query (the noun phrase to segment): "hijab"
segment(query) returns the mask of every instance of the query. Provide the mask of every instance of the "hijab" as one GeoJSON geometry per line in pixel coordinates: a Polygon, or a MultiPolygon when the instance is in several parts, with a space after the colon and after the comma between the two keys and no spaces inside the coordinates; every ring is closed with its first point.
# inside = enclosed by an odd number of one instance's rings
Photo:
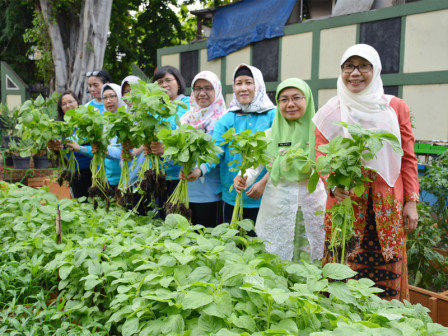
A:
{"type": "MultiPolygon", "coordinates": [[[[316,116],[313,120],[320,131],[328,141],[339,135],[346,137],[351,137],[347,130],[341,126],[334,126],[332,122],[341,121],[353,124],[360,124],[361,127],[372,130],[380,129],[384,129],[395,135],[401,143],[401,138],[398,118],[394,109],[390,106],[390,102],[393,96],[384,94],[383,84],[380,75],[382,67],[379,55],[373,47],[365,44],[357,44],[347,49],[343,55],[341,61],[341,65],[345,63],[351,56],[358,56],[364,58],[372,64],[373,68],[373,75],[372,80],[368,86],[360,92],[356,93],[352,93],[345,85],[340,74],[337,83],[337,96],[333,98],[319,110],[316,116]]],[[[401,158],[400,154],[396,153],[388,143],[383,142],[383,146],[374,159],[367,161],[363,161],[363,165],[376,171],[386,182],[389,186],[393,187],[400,173],[401,167],[401,158]]]]}
{"type": "Polygon", "coordinates": [[[314,160],[314,126],[312,119],[315,114],[314,102],[311,90],[307,83],[300,79],[296,78],[289,78],[279,84],[277,88],[276,95],[277,108],[270,135],[271,141],[268,147],[268,153],[274,157],[272,164],[267,167],[270,173],[270,178],[273,184],[277,185],[279,179],[285,179],[296,182],[309,178],[309,173],[303,173],[302,170],[307,162],[295,160],[286,170],[285,156],[287,148],[302,148],[303,154],[314,160]],[[281,93],[285,88],[295,88],[300,90],[304,95],[306,103],[306,109],[304,114],[297,120],[288,120],[283,117],[280,110],[278,101],[281,93]]]}
{"type": "Polygon", "coordinates": [[[138,77],[133,75],[129,75],[122,80],[121,85],[121,91],[120,91],[123,97],[123,88],[124,84],[139,83],[137,82],[141,79],[138,77]]]}
{"type": "Polygon", "coordinates": [[[121,91],[121,87],[118,85],[114,83],[106,83],[108,84],[104,84],[101,91],[101,97],[103,97],[103,94],[105,90],[111,89],[115,92],[118,98],[118,107],[117,109],[121,107],[122,106],[126,105],[124,101],[122,99],[121,91]]]}
{"type": "Polygon", "coordinates": [[[255,93],[254,98],[251,103],[247,104],[241,104],[236,98],[235,92],[233,95],[233,99],[230,104],[229,111],[239,112],[246,113],[264,113],[274,108],[275,107],[267,95],[265,85],[261,71],[255,67],[248,65],[244,64],[240,64],[235,70],[233,77],[235,83],[235,76],[238,70],[242,67],[246,67],[250,70],[252,74],[254,79],[255,89],[255,93]]]}
{"type": "Polygon", "coordinates": [[[200,79],[206,80],[212,84],[214,90],[215,96],[214,100],[211,105],[205,108],[199,106],[195,98],[194,91],[191,92],[190,106],[190,110],[185,113],[180,119],[182,124],[187,123],[189,124],[198,130],[203,130],[207,133],[212,133],[215,124],[221,116],[227,113],[227,111],[222,93],[222,88],[221,83],[217,75],[209,71],[202,71],[195,76],[192,82],[191,87],[193,88],[196,81],[200,79]]]}
{"type": "MultiPolygon", "coordinates": [[[[138,77],[133,75],[129,75],[122,80],[121,84],[121,88],[120,93],[121,91],[121,95],[123,98],[123,92],[124,86],[126,83],[130,85],[132,83],[139,83],[137,82],[141,79],[138,77]]],[[[126,110],[127,112],[130,108],[126,103],[126,110]]]]}

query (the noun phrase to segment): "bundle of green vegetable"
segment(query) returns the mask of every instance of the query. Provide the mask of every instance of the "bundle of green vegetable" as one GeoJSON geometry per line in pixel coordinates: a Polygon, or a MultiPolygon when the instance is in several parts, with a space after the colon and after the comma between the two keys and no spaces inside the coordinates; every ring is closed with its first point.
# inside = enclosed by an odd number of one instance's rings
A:
{"type": "MultiPolygon", "coordinates": [[[[260,165],[265,165],[270,162],[270,158],[266,151],[268,144],[264,131],[254,133],[250,130],[246,130],[237,134],[234,128],[231,128],[221,136],[226,140],[220,143],[221,146],[228,144],[231,149],[230,152],[231,155],[240,155],[240,160],[234,160],[228,163],[229,167],[238,162],[239,166],[235,168],[230,168],[231,172],[240,171],[241,176],[245,175],[247,169],[252,167],[256,168],[260,165]]],[[[243,220],[243,197],[242,192],[237,194],[237,195],[231,221],[231,226],[236,228],[238,222],[243,220]]],[[[233,185],[230,188],[232,191],[233,185]]]]}
{"type": "Polygon", "coordinates": [[[113,192],[107,180],[104,164],[104,159],[106,155],[108,143],[104,130],[105,122],[104,117],[92,106],[87,106],[81,105],[75,110],[66,111],[65,118],[69,124],[74,125],[76,130],[75,133],[76,138],[83,139],[86,143],[95,144],[98,146],[98,152],[95,153],[91,161],[92,184],[89,190],[90,197],[94,198],[94,204],[96,209],[97,203],[96,196],[106,201],[106,210],[109,206],[109,197],[113,196],[113,192]]]}
{"type": "Polygon", "coordinates": [[[44,108],[52,102],[50,97],[47,101],[40,95],[34,100],[30,99],[25,102],[20,109],[20,112],[18,120],[18,124],[16,127],[21,133],[23,139],[32,139],[35,143],[35,152],[46,148],[48,140],[52,139],[51,126],[51,121],[49,115],[44,112],[44,108]]]}
{"type": "MultiPolygon", "coordinates": [[[[121,106],[116,112],[105,111],[104,114],[107,124],[106,138],[111,139],[117,136],[117,142],[122,144],[124,147],[128,142],[133,148],[136,135],[132,132],[134,120],[133,115],[127,112],[125,106],[121,106]]],[[[132,161],[132,156],[128,151],[122,150],[123,168],[121,172],[119,183],[115,194],[115,198],[118,204],[122,206],[129,204],[133,205],[133,194],[130,180],[129,169],[127,169],[129,161],[132,161]]]]}
{"type": "MultiPolygon", "coordinates": [[[[131,91],[129,95],[124,98],[133,104],[129,112],[134,116],[135,123],[131,130],[135,134],[140,135],[135,140],[134,145],[138,146],[143,145],[148,145],[154,141],[159,141],[156,136],[157,132],[163,129],[170,129],[170,123],[165,120],[177,112],[177,105],[186,108],[185,102],[177,101],[171,102],[169,97],[163,89],[159,87],[157,83],[146,83],[142,80],[137,83],[131,83],[131,91]]],[[[139,189],[150,199],[157,195],[162,194],[166,188],[166,181],[162,163],[158,155],[150,153],[145,158],[138,175],[137,184],[139,189]]]]}
{"type": "Polygon", "coordinates": [[[52,139],[61,139],[63,147],[63,149],[58,152],[57,156],[59,171],[57,182],[61,186],[64,180],[71,181],[76,171],[79,175],[79,166],[73,151],[71,151],[64,149],[67,142],[70,142],[70,138],[73,134],[74,130],[73,125],[62,121],[52,121],[51,125],[52,135],[52,139]],[[69,159],[66,164],[66,155],[69,151],[69,159]]]}
{"type": "MultiPolygon", "coordinates": [[[[362,170],[373,170],[363,166],[363,160],[368,161],[374,158],[376,153],[380,151],[383,145],[383,141],[389,143],[396,152],[403,155],[403,152],[399,140],[391,133],[385,130],[367,130],[362,128],[357,124],[351,124],[340,122],[334,124],[346,127],[352,138],[345,138],[341,136],[337,136],[327,144],[319,146],[319,150],[326,154],[319,157],[316,162],[316,170],[322,175],[328,175],[327,184],[328,189],[335,187],[343,188],[348,191],[351,190],[359,197],[363,194],[365,189],[364,182],[370,181],[367,177],[362,174],[362,170]]],[[[346,263],[349,256],[355,249],[359,242],[357,237],[353,235],[354,212],[353,207],[354,201],[348,196],[344,201],[336,204],[329,210],[332,224],[331,230],[330,241],[325,242],[327,249],[331,254],[331,258],[332,262],[346,263]]],[[[310,181],[309,191],[314,191],[317,184],[317,179],[310,181]]]]}
{"type": "MultiPolygon", "coordinates": [[[[188,176],[193,167],[198,167],[204,163],[219,164],[219,159],[218,154],[223,150],[215,145],[210,135],[196,129],[188,124],[184,124],[175,130],[168,129],[164,129],[158,132],[157,136],[163,143],[165,147],[164,157],[168,159],[172,160],[173,164],[177,164],[181,165],[184,175],[188,176]]],[[[164,206],[167,214],[173,213],[177,213],[182,215],[191,220],[191,211],[189,208],[189,202],[187,180],[181,179],[175,189],[173,193],[169,198],[164,206]]]]}

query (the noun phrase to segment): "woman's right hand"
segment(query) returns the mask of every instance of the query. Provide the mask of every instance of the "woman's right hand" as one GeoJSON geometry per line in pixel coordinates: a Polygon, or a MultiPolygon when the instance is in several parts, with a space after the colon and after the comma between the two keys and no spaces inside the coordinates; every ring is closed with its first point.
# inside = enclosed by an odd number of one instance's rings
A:
{"type": "Polygon", "coordinates": [[[94,143],[91,143],[91,150],[92,154],[95,154],[99,152],[99,148],[98,144],[94,143]]]}
{"type": "Polygon", "coordinates": [[[238,193],[243,192],[241,191],[246,190],[247,186],[246,185],[246,181],[248,177],[246,176],[242,177],[241,175],[236,175],[234,179],[234,187],[237,192],[238,193]]]}
{"type": "Polygon", "coordinates": [[[163,143],[155,141],[152,141],[149,146],[152,153],[160,156],[164,154],[164,147],[163,143]]]}
{"type": "Polygon", "coordinates": [[[333,194],[335,198],[338,203],[343,201],[345,198],[350,197],[350,191],[346,191],[344,188],[336,187],[333,192],[333,194]]]}
{"type": "Polygon", "coordinates": [[[63,146],[62,144],[62,140],[58,139],[60,140],[50,140],[47,142],[47,146],[49,150],[55,151],[59,151],[62,150],[63,146]]]}

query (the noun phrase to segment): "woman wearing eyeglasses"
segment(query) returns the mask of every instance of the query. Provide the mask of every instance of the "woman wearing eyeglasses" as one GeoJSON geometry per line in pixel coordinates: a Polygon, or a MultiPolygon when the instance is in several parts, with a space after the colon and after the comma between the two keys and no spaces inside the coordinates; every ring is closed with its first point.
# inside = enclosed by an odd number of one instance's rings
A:
{"type": "MultiPolygon", "coordinates": [[[[91,158],[85,156],[75,152],[75,157],[78,163],[77,167],[75,169],[79,168],[75,174],[74,174],[69,182],[71,193],[73,198],[79,198],[83,196],[88,197],[88,189],[91,185],[92,173],[91,175],[90,164],[91,158]]],[[[67,111],[71,109],[77,109],[81,102],[74,92],[70,90],[65,90],[59,98],[57,108],[58,112],[57,121],[64,121],[64,116],[67,111]]],[[[48,141],[47,145],[50,150],[57,151],[62,150],[62,142],[59,138],[58,140],[52,140],[48,141]]],[[[70,154],[67,154],[67,159],[69,159],[70,154]]]]}
{"type": "MultiPolygon", "coordinates": [[[[177,128],[176,121],[176,116],[180,119],[186,111],[190,110],[190,97],[184,95],[185,91],[185,81],[178,69],[172,66],[164,66],[157,69],[154,74],[154,81],[158,83],[159,87],[163,88],[170,98],[170,101],[179,100],[183,102],[187,105],[187,109],[177,105],[177,113],[166,119],[170,123],[173,130],[177,128]]],[[[181,169],[180,165],[173,165],[171,161],[167,161],[165,165],[167,191],[165,195],[159,195],[158,202],[159,209],[161,207],[160,215],[163,220],[165,217],[163,206],[167,199],[172,193],[176,187],[179,181],[179,174],[181,169]]],[[[159,155],[164,154],[164,148],[162,142],[153,142],[148,146],[144,145],[144,151],[145,155],[149,152],[159,155]]]]}
{"type": "MultiPolygon", "coordinates": [[[[222,93],[222,89],[220,79],[213,72],[207,71],[203,71],[196,75],[191,84],[192,90],[190,98],[191,105],[191,109],[182,116],[180,120],[182,124],[187,123],[197,129],[212,135],[216,123],[227,111],[222,93]]],[[[178,178],[188,180],[189,204],[192,211],[192,223],[197,224],[201,224],[207,227],[214,227],[222,222],[222,207],[220,187],[221,187],[219,172],[219,166],[211,170],[208,174],[203,174],[208,170],[205,164],[201,167],[197,167],[193,169],[187,177],[181,171],[178,178]]]]}
{"type": "MultiPolygon", "coordinates": [[[[106,158],[104,160],[106,175],[109,185],[114,189],[118,185],[121,173],[120,159],[122,146],[117,143],[117,137],[115,137],[109,141],[110,143],[107,148],[106,158]]],[[[119,107],[126,105],[125,104],[121,96],[121,88],[119,85],[112,83],[107,83],[102,88],[101,95],[105,110],[112,112],[116,112],[119,107]]],[[[79,152],[84,155],[91,158],[98,150],[98,146],[95,144],[80,146],[75,142],[66,145],[71,148],[76,152],[79,152]]]]}
{"type": "MultiPolygon", "coordinates": [[[[405,246],[405,235],[416,228],[418,220],[416,204],[419,200],[419,190],[417,160],[414,153],[414,137],[411,124],[409,108],[404,101],[396,97],[384,94],[383,84],[380,76],[382,65],[377,51],[369,45],[359,44],[346,49],[341,61],[341,72],[337,84],[337,96],[329,100],[318,112],[313,120],[316,125],[316,156],[324,155],[319,149],[319,145],[327,143],[338,135],[348,137],[343,128],[332,123],[339,121],[359,124],[366,129],[384,129],[394,134],[400,141],[405,155],[400,156],[386,142],[374,159],[364,162],[364,166],[376,171],[366,170],[362,172],[371,180],[365,183],[365,193],[359,198],[353,192],[338,188],[331,192],[327,200],[327,209],[349,196],[356,202],[354,232],[359,241],[354,252],[349,257],[348,261],[352,269],[358,272],[357,278],[369,278],[375,282],[376,286],[384,290],[379,296],[388,300],[395,299],[402,300],[408,298],[407,277],[407,266],[405,246]]],[[[327,240],[332,225],[328,213],[325,218],[327,240]]],[[[331,256],[325,251],[324,262],[331,262],[331,256]]]]}
{"type": "MultiPolygon", "coordinates": [[[[316,190],[312,194],[308,193],[309,172],[302,172],[307,162],[297,160],[290,164],[286,163],[286,154],[288,149],[292,148],[296,150],[301,149],[303,154],[315,161],[314,148],[314,126],[312,119],[315,114],[313,95],[309,86],[302,80],[295,78],[291,78],[284,81],[278,86],[276,94],[277,107],[274,121],[271,129],[266,132],[270,142],[268,148],[268,152],[271,157],[271,163],[266,166],[269,178],[265,188],[255,226],[255,232],[260,239],[267,241],[265,247],[268,252],[277,254],[283,259],[288,260],[309,262],[317,259],[322,259],[324,247],[324,214],[315,215],[316,211],[325,211],[326,193],[323,182],[319,180],[316,190]]],[[[249,169],[244,177],[237,175],[234,180],[234,185],[237,192],[242,192],[253,183],[264,167],[260,167],[249,169]]]]}
{"type": "Polygon", "coordinates": [[[93,99],[85,105],[88,106],[93,106],[103,113],[104,109],[103,103],[101,97],[102,88],[104,84],[113,82],[109,73],[105,70],[96,70],[87,73],[86,76],[88,79],[88,92],[92,95],[93,99]]]}

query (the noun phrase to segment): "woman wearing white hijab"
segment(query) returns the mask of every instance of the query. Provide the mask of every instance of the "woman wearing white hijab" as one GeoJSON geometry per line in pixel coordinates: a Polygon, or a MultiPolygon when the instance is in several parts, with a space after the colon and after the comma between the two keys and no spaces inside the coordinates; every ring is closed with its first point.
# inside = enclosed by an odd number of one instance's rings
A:
{"type": "MultiPolygon", "coordinates": [[[[240,64],[234,72],[233,97],[228,113],[218,120],[214,128],[213,136],[215,140],[215,144],[219,146],[224,140],[221,136],[229,129],[234,127],[237,133],[247,130],[254,132],[263,131],[271,127],[275,116],[276,109],[267,95],[265,85],[262,74],[258,68],[244,64],[240,64]]],[[[222,146],[224,152],[220,154],[220,175],[222,190],[222,198],[224,203],[223,212],[224,222],[230,222],[236,198],[236,190],[229,191],[237,172],[231,172],[230,169],[238,166],[234,163],[230,168],[227,164],[235,160],[240,160],[240,155],[231,155],[229,145],[222,146]]],[[[252,185],[248,187],[248,191],[243,192],[243,217],[256,221],[262,195],[267,181],[266,170],[264,170],[252,185]]]]}
{"type": "MultiPolygon", "coordinates": [[[[191,84],[192,89],[190,103],[190,110],[185,113],[180,119],[181,124],[187,123],[197,129],[212,135],[216,123],[227,111],[222,93],[222,88],[220,80],[213,72],[207,71],[203,71],[196,75],[191,84]]],[[[192,213],[192,223],[197,224],[201,224],[207,227],[214,227],[222,222],[222,216],[221,186],[219,172],[219,167],[214,168],[206,175],[207,167],[204,163],[201,167],[196,167],[186,177],[181,170],[179,175],[179,179],[188,179],[189,203],[192,213]]]]}
{"type": "MultiPolygon", "coordinates": [[[[378,287],[385,291],[378,296],[389,299],[407,299],[407,267],[405,245],[405,233],[416,229],[418,218],[416,204],[419,200],[419,191],[417,162],[414,152],[414,138],[411,125],[409,108],[400,98],[384,94],[381,76],[381,61],[375,49],[365,44],[351,46],[344,54],[341,61],[341,72],[337,84],[337,96],[331,99],[318,112],[313,120],[316,125],[316,156],[324,154],[318,149],[319,145],[327,143],[338,135],[349,136],[344,128],[332,124],[337,121],[356,123],[367,129],[384,129],[396,135],[401,142],[404,153],[402,157],[394,152],[390,145],[386,143],[374,159],[362,163],[367,167],[372,168],[377,172],[367,170],[363,172],[372,182],[365,182],[365,192],[360,198],[353,193],[337,187],[327,198],[327,210],[350,195],[357,204],[354,209],[355,213],[354,231],[359,240],[359,244],[349,259],[350,266],[358,272],[357,278],[367,277],[374,281],[378,287]]],[[[328,213],[325,220],[328,236],[331,223],[328,213]]],[[[331,262],[330,256],[326,255],[323,262],[331,262]]]]}
{"type": "MultiPolygon", "coordinates": [[[[121,173],[120,159],[121,151],[121,144],[117,144],[117,137],[115,137],[109,141],[110,143],[107,148],[107,155],[104,161],[105,169],[108,182],[111,187],[115,187],[118,185],[121,173]]],[[[112,112],[116,112],[118,108],[125,105],[124,101],[122,100],[121,89],[119,85],[112,83],[107,83],[102,87],[101,94],[102,100],[105,110],[112,112]]],[[[77,143],[73,142],[67,146],[70,146],[75,151],[85,155],[89,157],[93,157],[93,154],[99,149],[95,144],[91,144],[91,146],[79,146],[77,143]]]]}

